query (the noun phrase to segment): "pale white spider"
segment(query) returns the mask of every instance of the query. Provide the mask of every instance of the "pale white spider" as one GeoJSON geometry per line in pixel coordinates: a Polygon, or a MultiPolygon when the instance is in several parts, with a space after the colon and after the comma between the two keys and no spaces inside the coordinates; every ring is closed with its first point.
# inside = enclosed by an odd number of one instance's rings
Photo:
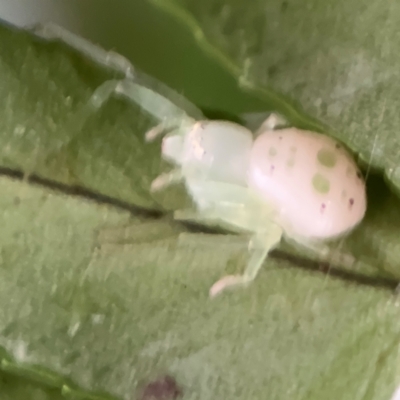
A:
{"type": "Polygon", "coordinates": [[[274,130],[281,120],[273,113],[262,125],[254,139],[251,132],[240,125],[225,121],[201,121],[180,127],[163,138],[162,157],[176,165],[172,171],[161,175],[153,182],[152,190],[158,190],[176,182],[183,181],[196,207],[195,211],[176,211],[176,218],[207,222],[212,221],[223,223],[235,231],[253,233],[249,244],[250,258],[243,275],[227,276],[218,281],[209,291],[212,297],[227,287],[247,284],[255,278],[269,251],[279,243],[283,235],[289,240],[313,250],[322,259],[333,256],[323,242],[346,234],[362,220],[366,210],[366,199],[365,182],[350,153],[340,144],[331,138],[321,134],[292,128],[274,130]]]}
{"type": "MultiPolygon", "coordinates": [[[[175,217],[206,223],[213,222],[222,224],[237,232],[244,232],[252,234],[249,244],[250,257],[243,275],[232,275],[223,277],[210,288],[210,295],[214,296],[227,287],[244,285],[254,280],[269,251],[279,244],[282,236],[315,252],[322,259],[331,258],[332,254],[325,242],[348,233],[363,219],[366,209],[365,182],[351,154],[338,142],[324,135],[294,128],[276,129],[283,121],[273,114],[263,123],[255,136],[243,126],[225,121],[196,120],[171,101],[142,85],[136,84],[133,68],[126,59],[117,54],[108,52],[54,25],[47,25],[35,31],[46,38],[60,38],[100,63],[123,72],[126,79],[105,82],[93,94],[91,104],[98,108],[114,93],[126,96],[163,121],[160,125],[147,133],[146,137],[149,141],[168,131],[162,143],[162,157],[175,165],[173,170],[156,178],[152,185],[151,190],[159,190],[177,182],[183,182],[195,206],[195,210],[176,211],[175,217]]],[[[342,256],[341,262],[349,262],[342,256]]]]}

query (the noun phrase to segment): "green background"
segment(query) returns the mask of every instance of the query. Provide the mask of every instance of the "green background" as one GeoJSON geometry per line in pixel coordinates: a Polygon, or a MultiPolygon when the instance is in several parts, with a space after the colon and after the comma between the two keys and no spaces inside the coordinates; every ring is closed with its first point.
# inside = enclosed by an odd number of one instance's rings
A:
{"type": "MultiPolygon", "coordinates": [[[[337,264],[327,269],[284,246],[268,260],[257,281],[248,290],[232,292],[212,302],[207,298],[208,287],[223,274],[241,270],[246,259],[246,240],[222,234],[203,234],[171,221],[168,216],[158,219],[148,211],[176,208],[187,200],[178,189],[153,198],[148,192],[149,183],[161,170],[158,144],[144,145],[143,135],[156,121],[134,104],[114,98],[96,112],[84,111],[89,97],[100,83],[114,76],[60,43],[43,43],[24,33],[1,28],[0,130],[3,144],[0,151],[2,207],[1,223],[0,344],[2,398],[56,399],[63,395],[75,398],[137,398],[146,384],[168,373],[178,381],[185,399],[389,399],[399,381],[398,339],[400,334],[398,300],[394,290],[400,275],[398,172],[398,57],[396,31],[400,17],[398,6],[370,0],[360,8],[358,2],[305,2],[255,1],[250,8],[245,1],[154,1],[121,2],[121,8],[97,1],[96,19],[84,24],[87,36],[117,50],[128,56],[136,67],[170,85],[209,115],[241,120],[243,113],[279,110],[297,126],[327,131],[342,140],[358,155],[367,177],[369,207],[365,220],[352,235],[334,246],[355,256],[358,262],[350,271],[337,264]]],[[[90,21],[91,2],[76,8],[83,21],[90,21]]],[[[170,95],[153,82],[153,90],[170,95]]]]}

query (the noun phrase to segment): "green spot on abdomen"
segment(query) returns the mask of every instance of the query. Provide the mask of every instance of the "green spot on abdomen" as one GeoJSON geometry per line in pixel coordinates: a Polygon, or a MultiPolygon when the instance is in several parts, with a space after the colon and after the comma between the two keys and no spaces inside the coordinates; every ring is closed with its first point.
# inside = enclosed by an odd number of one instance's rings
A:
{"type": "Polygon", "coordinates": [[[277,152],[276,148],[272,147],[268,149],[270,150],[269,151],[268,153],[270,157],[272,157],[276,156],[277,152]]]}
{"type": "Polygon", "coordinates": [[[336,164],[337,160],[337,156],[336,155],[332,150],[324,148],[323,148],[319,150],[317,154],[317,158],[320,164],[324,166],[329,168],[333,168],[336,164]]]}
{"type": "Polygon", "coordinates": [[[292,158],[288,160],[286,164],[288,168],[289,167],[290,168],[294,166],[295,162],[296,161],[292,158]]]}
{"type": "Polygon", "coordinates": [[[322,175],[318,173],[314,175],[312,179],[312,184],[315,190],[320,193],[325,194],[329,192],[330,188],[330,184],[327,178],[326,178],[322,175]]]}

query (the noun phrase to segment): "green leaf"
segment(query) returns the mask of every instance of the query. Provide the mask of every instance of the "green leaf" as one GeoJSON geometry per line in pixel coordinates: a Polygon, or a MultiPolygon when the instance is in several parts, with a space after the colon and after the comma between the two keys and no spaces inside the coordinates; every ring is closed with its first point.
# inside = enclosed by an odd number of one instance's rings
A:
{"type": "Polygon", "coordinates": [[[27,382],[25,379],[13,376],[10,374],[0,373],[0,391],[2,399],[7,400],[17,400],[21,399],[40,400],[64,400],[64,399],[58,389],[51,389],[47,388],[42,385],[27,382]]]}
{"type": "MultiPolygon", "coordinates": [[[[164,374],[173,375],[188,398],[264,398],[266,392],[273,398],[284,399],[289,394],[296,399],[339,398],[346,399],[387,398],[393,389],[397,375],[399,322],[397,302],[387,291],[327,278],[322,275],[291,268],[287,261],[268,261],[268,267],[249,290],[232,292],[212,302],[208,298],[208,286],[224,272],[226,263],[237,269],[246,246],[214,236],[211,243],[202,242],[198,236],[180,245],[173,236],[154,242],[152,238],[166,222],[142,223],[128,213],[89,201],[3,178],[0,182],[2,215],[1,252],[2,260],[0,294],[0,342],[12,357],[3,356],[2,367],[5,371],[61,389],[78,385],[82,388],[76,393],[105,392],[121,398],[130,398],[148,382],[164,374]],[[147,241],[140,243],[122,243],[116,236],[119,227],[128,223],[141,232],[146,232],[147,241]],[[96,233],[100,231],[108,232],[99,244],[96,233]]],[[[183,230],[175,226],[176,235],[183,230]]]]}
{"type": "MultiPolygon", "coordinates": [[[[1,164],[0,299],[0,367],[5,376],[18,377],[32,397],[59,396],[105,400],[138,398],[146,386],[166,375],[173,376],[186,399],[315,399],[389,399],[398,384],[398,348],[400,328],[397,299],[391,291],[400,275],[399,266],[398,228],[400,221],[399,201],[375,175],[369,182],[369,210],[364,222],[345,242],[341,250],[352,253],[359,261],[354,272],[333,267],[331,276],[318,272],[318,265],[308,262],[295,253],[277,253],[267,261],[258,279],[247,289],[226,294],[210,302],[207,289],[222,275],[241,269],[246,258],[246,240],[225,235],[195,233],[165,217],[155,219],[147,212],[163,208],[175,208],[185,198],[171,190],[156,200],[148,194],[149,183],[160,171],[159,146],[144,144],[143,135],[156,121],[136,105],[124,100],[112,99],[100,110],[86,113],[89,98],[98,85],[118,74],[102,69],[62,44],[38,41],[30,35],[2,27],[0,31],[2,50],[0,57],[0,102],[1,164]]],[[[195,109],[155,82],[142,78],[154,92],[168,97],[188,112],[195,109]]],[[[3,390],[25,398],[11,383],[3,390]]]]}

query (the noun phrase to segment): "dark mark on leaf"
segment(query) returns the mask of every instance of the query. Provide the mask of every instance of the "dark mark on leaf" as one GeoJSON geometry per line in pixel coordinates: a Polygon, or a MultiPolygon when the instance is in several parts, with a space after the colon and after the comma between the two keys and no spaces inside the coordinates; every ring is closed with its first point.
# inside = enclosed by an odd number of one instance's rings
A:
{"type": "Polygon", "coordinates": [[[25,180],[30,184],[42,186],[59,192],[68,195],[85,198],[85,199],[93,201],[98,204],[107,204],[123,210],[125,210],[135,215],[139,215],[150,218],[158,218],[162,217],[164,213],[160,211],[145,209],[115,198],[99,193],[78,185],[68,185],[32,174],[27,177],[21,170],[15,170],[5,167],[0,167],[0,176],[4,176],[19,180],[25,180]]]}
{"type": "Polygon", "coordinates": [[[172,400],[177,398],[182,395],[182,392],[174,378],[168,375],[167,375],[149,383],[144,387],[140,400],[172,400]]]}
{"type": "Polygon", "coordinates": [[[289,4],[288,5],[288,1],[283,1],[281,4],[281,12],[284,13],[285,13],[287,9],[289,4]]]}
{"type": "MultiPolygon", "coordinates": [[[[0,167],[0,176],[4,176],[22,181],[24,178],[29,183],[54,190],[68,195],[85,198],[99,204],[106,204],[122,210],[126,210],[134,215],[140,215],[147,218],[156,219],[166,217],[167,213],[159,211],[145,209],[126,202],[91,190],[81,186],[73,185],[71,186],[44,178],[37,175],[30,175],[26,178],[26,175],[20,170],[16,170],[5,167],[0,167]]],[[[336,266],[330,266],[329,271],[329,275],[346,281],[377,288],[389,290],[393,290],[398,287],[399,283],[394,277],[371,277],[363,275],[354,271],[350,272],[342,269],[336,266]]],[[[284,252],[280,252],[276,250],[270,253],[271,258],[286,260],[293,267],[314,271],[318,271],[318,263],[314,261],[310,260],[284,252]]],[[[220,227],[208,227],[192,221],[179,222],[174,221],[178,225],[183,226],[191,232],[217,234],[223,234],[230,232],[220,227]]],[[[144,396],[143,400],[147,400],[144,396]]]]}

